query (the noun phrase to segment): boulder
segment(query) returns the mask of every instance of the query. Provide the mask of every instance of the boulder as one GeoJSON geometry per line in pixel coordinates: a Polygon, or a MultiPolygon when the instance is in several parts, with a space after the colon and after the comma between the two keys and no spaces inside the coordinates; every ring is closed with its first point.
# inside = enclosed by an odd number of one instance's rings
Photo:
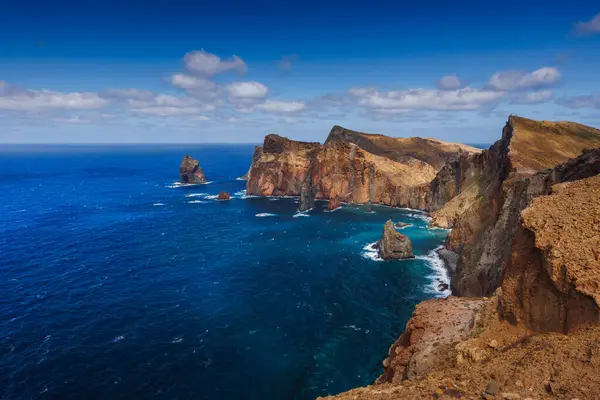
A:
{"type": "Polygon", "coordinates": [[[206,183],[206,179],[203,171],[200,166],[198,161],[189,155],[186,155],[180,165],[180,183],[185,184],[201,184],[206,183]]]}
{"type": "Polygon", "coordinates": [[[412,249],[412,245],[408,237],[396,231],[392,220],[388,220],[385,224],[382,237],[377,244],[378,253],[381,258],[385,260],[415,258],[412,249]]]}
{"type": "Polygon", "coordinates": [[[400,222],[400,221],[394,224],[395,228],[400,229],[410,226],[410,224],[404,222],[400,222]]]}
{"type": "Polygon", "coordinates": [[[225,192],[226,191],[221,191],[218,196],[217,200],[230,200],[230,196],[229,193],[225,192]]]}

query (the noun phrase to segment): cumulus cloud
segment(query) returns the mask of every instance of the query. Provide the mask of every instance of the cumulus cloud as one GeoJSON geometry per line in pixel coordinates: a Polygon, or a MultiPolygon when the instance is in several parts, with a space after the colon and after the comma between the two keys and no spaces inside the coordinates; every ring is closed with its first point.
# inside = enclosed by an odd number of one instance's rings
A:
{"type": "Polygon", "coordinates": [[[304,102],[292,101],[274,101],[268,100],[262,104],[258,104],[255,108],[266,112],[281,113],[295,113],[306,109],[306,105],[304,102]]]}
{"type": "Polygon", "coordinates": [[[103,98],[96,93],[90,92],[60,92],[45,90],[37,90],[21,89],[10,85],[4,81],[0,81],[0,109],[16,111],[36,111],[58,109],[96,109],[104,107],[109,104],[109,101],[103,98]]]}
{"type": "Polygon", "coordinates": [[[455,75],[446,75],[441,78],[436,83],[438,87],[439,88],[443,90],[454,90],[459,89],[463,86],[464,86],[460,79],[455,75]]]}
{"type": "Polygon", "coordinates": [[[359,104],[367,108],[385,113],[400,113],[404,110],[418,109],[439,110],[473,110],[499,100],[505,93],[489,90],[481,90],[467,87],[467,88],[449,91],[449,90],[414,89],[398,91],[381,92],[373,91],[369,87],[366,91],[355,87],[351,93],[359,97],[359,104]]]}
{"type": "Polygon", "coordinates": [[[511,103],[516,104],[536,104],[543,103],[549,101],[553,98],[553,92],[550,90],[544,90],[540,91],[532,92],[520,94],[515,97],[511,100],[511,103]]]}
{"type": "Polygon", "coordinates": [[[561,75],[557,69],[552,67],[544,67],[531,72],[527,72],[516,70],[505,71],[497,73],[491,76],[487,84],[487,88],[500,91],[515,91],[533,89],[552,86],[559,82],[561,75]]]}
{"type": "Polygon", "coordinates": [[[186,97],[179,97],[161,94],[147,100],[129,99],[126,104],[132,112],[136,113],[160,116],[194,115],[213,111],[217,108],[212,104],[206,104],[194,99],[186,97]]]}
{"type": "Polygon", "coordinates": [[[230,60],[223,60],[218,56],[203,50],[188,52],[184,57],[184,63],[186,68],[189,72],[203,76],[210,77],[223,72],[232,71],[240,73],[246,73],[248,69],[247,64],[239,57],[234,55],[230,60]]]}
{"type": "Polygon", "coordinates": [[[229,95],[229,101],[234,104],[249,106],[263,101],[263,100],[267,95],[268,91],[268,87],[258,82],[252,81],[246,82],[235,82],[227,86],[226,89],[229,95]]]}
{"type": "Polygon", "coordinates": [[[566,107],[575,109],[582,108],[596,108],[600,109],[600,95],[583,95],[579,96],[567,97],[559,100],[558,103],[566,107]]]}
{"type": "Polygon", "coordinates": [[[583,22],[578,22],[574,28],[574,32],[579,35],[591,35],[600,34],[600,13],[597,13],[591,20],[583,22]]]}

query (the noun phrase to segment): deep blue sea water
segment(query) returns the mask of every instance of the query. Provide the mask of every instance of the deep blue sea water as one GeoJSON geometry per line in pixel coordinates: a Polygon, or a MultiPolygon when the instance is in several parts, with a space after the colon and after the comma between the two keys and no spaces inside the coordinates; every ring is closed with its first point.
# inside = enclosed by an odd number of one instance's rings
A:
{"type": "Polygon", "coordinates": [[[436,296],[437,279],[447,279],[433,250],[442,243],[447,231],[429,229],[422,213],[383,207],[347,206],[330,213],[322,201],[306,216],[298,216],[296,199],[245,198],[243,191],[246,182],[235,179],[247,171],[254,146],[191,145],[181,146],[0,146],[0,399],[308,399],[371,383],[382,371],[381,363],[390,345],[400,335],[417,302],[436,296]],[[377,262],[365,247],[379,238],[387,218],[413,224],[401,232],[410,236],[418,259],[405,261],[377,262]],[[188,153],[199,159],[211,184],[185,187],[174,185],[182,157],[188,153]],[[232,201],[220,202],[213,198],[222,189],[234,194],[232,201]]]}

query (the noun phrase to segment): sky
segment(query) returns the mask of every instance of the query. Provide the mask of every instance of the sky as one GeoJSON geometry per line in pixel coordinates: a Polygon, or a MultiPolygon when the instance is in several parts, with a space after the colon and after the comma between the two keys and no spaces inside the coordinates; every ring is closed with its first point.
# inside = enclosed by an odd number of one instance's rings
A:
{"type": "Polygon", "coordinates": [[[501,128],[510,114],[544,120],[570,120],[600,128],[600,3],[593,1],[418,1],[231,1],[63,1],[4,1],[0,10],[0,143],[162,143],[229,142],[258,143],[270,132],[299,140],[324,141],[332,125],[398,137],[422,136],[466,143],[490,143],[500,138],[501,128]]]}

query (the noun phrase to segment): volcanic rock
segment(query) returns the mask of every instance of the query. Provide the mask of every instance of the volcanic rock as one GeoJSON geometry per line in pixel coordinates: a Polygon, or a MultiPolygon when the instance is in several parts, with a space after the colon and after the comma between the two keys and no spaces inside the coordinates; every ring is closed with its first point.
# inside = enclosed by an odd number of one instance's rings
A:
{"type": "Polygon", "coordinates": [[[218,194],[217,200],[230,200],[230,196],[228,192],[222,191],[218,194]]]}
{"type": "Polygon", "coordinates": [[[293,141],[287,138],[272,134],[266,136],[263,145],[255,150],[247,184],[247,194],[266,196],[300,196],[306,183],[307,175],[311,174],[312,190],[315,199],[331,199],[338,196],[339,202],[366,204],[370,203],[417,208],[425,208],[426,194],[429,184],[443,164],[443,160],[454,160],[461,154],[478,154],[480,150],[466,146],[427,139],[413,138],[392,138],[381,135],[371,135],[347,130],[337,126],[332,130],[325,144],[293,141]]]}
{"type": "Polygon", "coordinates": [[[401,229],[410,226],[410,224],[404,222],[398,221],[400,222],[396,222],[394,226],[396,227],[394,228],[401,229]]]}
{"type": "Polygon", "coordinates": [[[383,259],[386,260],[414,258],[414,256],[410,239],[406,236],[396,231],[394,224],[390,219],[385,223],[382,238],[378,241],[377,246],[379,256],[383,259]]]}
{"type": "Polygon", "coordinates": [[[198,161],[189,155],[186,155],[180,165],[180,183],[185,184],[201,184],[206,183],[206,179],[203,171],[200,166],[198,161]]]}
{"type": "Polygon", "coordinates": [[[340,200],[338,196],[335,196],[331,198],[328,203],[328,210],[330,210],[331,211],[341,207],[341,203],[340,200]]]}

